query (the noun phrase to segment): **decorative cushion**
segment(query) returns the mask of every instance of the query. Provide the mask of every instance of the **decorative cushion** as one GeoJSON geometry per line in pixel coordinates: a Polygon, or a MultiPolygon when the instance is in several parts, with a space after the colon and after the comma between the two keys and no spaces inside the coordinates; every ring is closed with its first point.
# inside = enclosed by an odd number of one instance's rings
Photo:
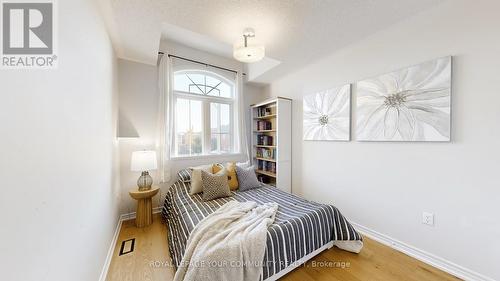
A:
{"type": "Polygon", "coordinates": [[[190,182],[191,180],[191,169],[181,169],[177,174],[179,179],[183,182],[190,182]]]}
{"type": "Polygon", "coordinates": [[[217,164],[213,164],[212,167],[212,173],[215,174],[221,170],[225,168],[223,164],[219,163],[215,163],[217,164]]]}
{"type": "Polygon", "coordinates": [[[203,195],[202,197],[204,201],[207,201],[219,198],[231,196],[232,194],[229,188],[227,177],[227,173],[225,169],[221,169],[217,174],[212,174],[203,170],[201,171],[203,186],[203,195]]]}
{"type": "Polygon", "coordinates": [[[209,165],[203,165],[189,168],[192,170],[191,175],[191,187],[189,193],[192,195],[203,192],[202,177],[202,173],[200,172],[204,171],[211,174],[212,172],[212,166],[211,164],[209,165]]]}
{"type": "Polygon", "coordinates": [[[241,162],[235,163],[237,167],[238,166],[243,168],[247,168],[251,165],[250,161],[245,161],[247,162],[241,162]]]}
{"type": "MultiPolygon", "coordinates": [[[[235,162],[228,162],[225,167],[227,171],[228,180],[228,184],[230,188],[231,191],[234,191],[238,189],[238,181],[236,171],[236,166],[235,162]]],[[[214,174],[225,168],[220,164],[214,164],[213,168],[213,172],[214,174]]]]}
{"type": "Polygon", "coordinates": [[[251,166],[247,168],[243,168],[237,165],[236,166],[236,171],[239,184],[239,187],[240,191],[244,191],[260,187],[262,185],[261,184],[258,180],[254,170],[254,166],[251,166]]]}

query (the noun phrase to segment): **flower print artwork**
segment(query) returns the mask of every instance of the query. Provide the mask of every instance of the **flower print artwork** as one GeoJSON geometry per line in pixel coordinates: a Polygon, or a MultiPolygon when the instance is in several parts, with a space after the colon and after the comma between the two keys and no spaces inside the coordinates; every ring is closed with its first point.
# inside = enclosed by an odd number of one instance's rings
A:
{"type": "Polygon", "coordinates": [[[364,141],[450,141],[451,66],[451,57],[445,57],[374,78],[361,81],[357,83],[357,140],[364,141]]]}
{"type": "Polygon", "coordinates": [[[350,137],[350,85],[344,85],[344,86],[323,91],[304,97],[303,102],[303,134],[304,140],[333,140],[348,141],[350,137]]]}

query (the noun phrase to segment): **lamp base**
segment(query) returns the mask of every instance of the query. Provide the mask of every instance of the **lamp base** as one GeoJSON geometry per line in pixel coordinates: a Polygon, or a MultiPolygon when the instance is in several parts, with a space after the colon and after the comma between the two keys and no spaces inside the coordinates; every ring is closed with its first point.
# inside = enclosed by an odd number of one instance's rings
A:
{"type": "Polygon", "coordinates": [[[137,182],[137,184],[140,192],[141,191],[150,190],[153,183],[153,180],[148,171],[143,171],[137,182]]]}

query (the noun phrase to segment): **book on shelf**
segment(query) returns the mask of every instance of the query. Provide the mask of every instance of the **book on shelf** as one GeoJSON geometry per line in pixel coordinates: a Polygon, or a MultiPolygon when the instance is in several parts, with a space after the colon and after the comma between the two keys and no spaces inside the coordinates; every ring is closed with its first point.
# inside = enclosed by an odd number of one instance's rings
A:
{"type": "Polygon", "coordinates": [[[272,115],[272,111],[270,107],[261,107],[257,108],[257,117],[262,117],[270,115],[272,115]]]}
{"type": "Polygon", "coordinates": [[[261,158],[265,158],[271,160],[275,160],[275,149],[273,148],[257,148],[256,151],[256,157],[261,158]]]}
{"type": "Polygon", "coordinates": [[[260,173],[257,177],[258,181],[262,183],[268,184],[274,186],[275,186],[275,184],[271,179],[271,178],[264,175],[260,175],[260,173]]]}
{"type": "Polygon", "coordinates": [[[270,162],[262,160],[257,160],[257,166],[258,170],[259,170],[275,174],[276,172],[276,163],[274,162],[270,162]]]}
{"type": "Polygon", "coordinates": [[[257,135],[257,145],[261,145],[272,146],[273,144],[273,136],[263,135],[257,135]]]}
{"type": "Polygon", "coordinates": [[[272,130],[272,122],[268,121],[257,121],[257,130],[259,131],[268,130],[272,130]]]}

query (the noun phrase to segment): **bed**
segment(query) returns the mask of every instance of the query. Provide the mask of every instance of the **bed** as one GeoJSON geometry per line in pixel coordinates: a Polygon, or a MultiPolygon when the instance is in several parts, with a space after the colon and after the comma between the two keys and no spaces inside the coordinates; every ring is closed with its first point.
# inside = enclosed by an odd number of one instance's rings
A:
{"type": "Polygon", "coordinates": [[[231,200],[243,201],[254,201],[260,204],[268,202],[277,202],[279,206],[274,223],[268,228],[266,248],[263,264],[263,273],[262,280],[276,280],[322,251],[335,245],[340,248],[350,251],[359,252],[363,245],[361,236],[334,206],[311,202],[268,185],[244,192],[239,191],[233,192],[231,197],[221,198],[210,201],[204,202],[200,194],[189,195],[190,183],[179,180],[170,187],[166,195],[162,212],[162,216],[168,227],[168,239],[170,255],[175,269],[180,265],[189,235],[197,224],[204,218],[231,200]]]}

